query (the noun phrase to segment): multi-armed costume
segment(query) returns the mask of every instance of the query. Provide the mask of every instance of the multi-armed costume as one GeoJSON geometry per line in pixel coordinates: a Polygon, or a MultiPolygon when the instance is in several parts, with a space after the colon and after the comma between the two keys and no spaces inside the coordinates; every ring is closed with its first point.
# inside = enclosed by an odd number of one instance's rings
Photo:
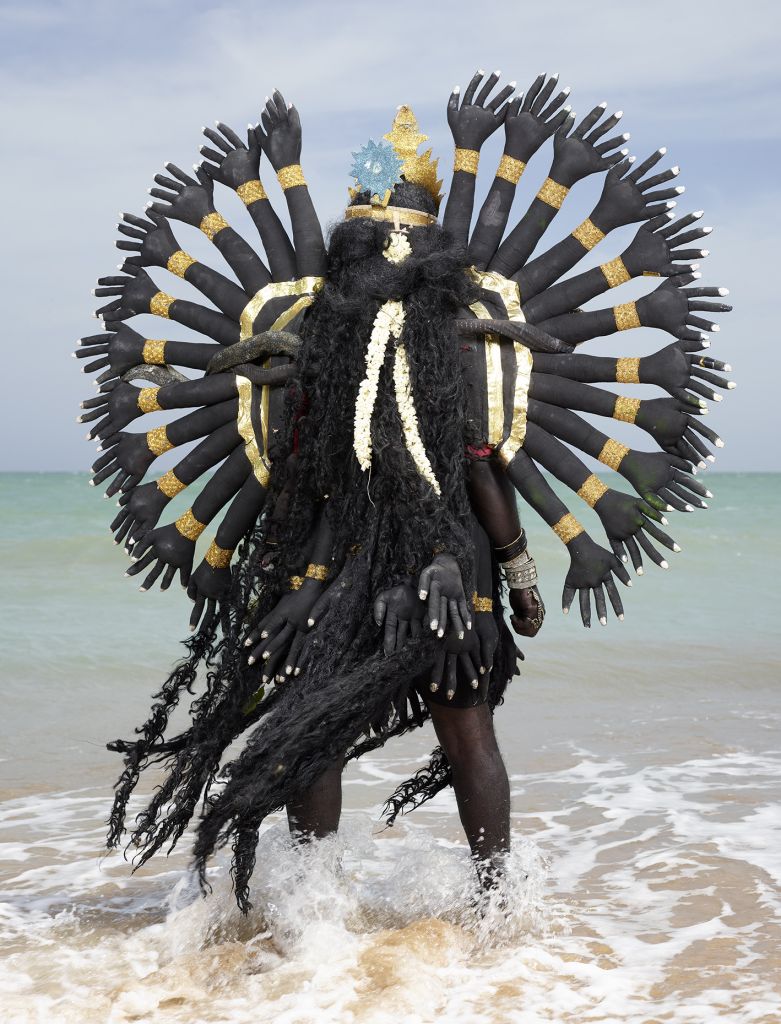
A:
{"type": "MultiPolygon", "coordinates": [[[[126,805],[144,766],[158,764],[164,777],[131,831],[142,861],[179,837],[204,799],[194,850],[201,876],[215,847],[231,840],[238,902],[246,908],[259,824],[336,761],[358,756],[426,720],[429,701],[497,706],[516,667],[517,653],[500,605],[503,578],[539,627],[544,611],[512,495],[516,490],[569,548],[563,608],[579,595],[582,619],[589,626],[592,600],[603,623],[607,601],[623,616],[615,578],[628,585],[627,559],[641,572],[641,553],[667,567],[652,541],[674,550],[663,512],[704,507],[708,491],[693,475],[722,441],[700,420],[729,366],[702,355],[725,289],[695,286],[700,212],[674,220],[677,168],[654,172],[664,150],[635,165],[602,104],[577,123],[554,78],[539,77],[521,100],[478,73],[462,97],[452,93],[447,113],[456,146],[453,179],[440,226],[437,169],[410,108],[400,107],[388,135],[355,153],[350,204],[326,247],[300,164],[301,132],[297,111],[276,92],[245,142],[224,124],[209,130],[195,178],[168,164],[144,217],[124,214],[118,248],[130,251],[121,276],[101,279],[96,294],[112,298],[99,312],[109,333],[83,339],[77,354],[98,372],[99,396],[83,404],[102,453],[92,470],[122,507],[111,528],[135,560],[130,575],[149,570],[142,589],[180,577],[194,603],[188,657],[171,672],[136,739],[109,744],[126,758],[110,821],[110,844],[122,840],[126,805]],[[588,219],[548,251],[530,258],[576,182],[596,172],[606,175],[601,196],[588,219]],[[575,351],[582,342],[644,326],[664,329],[674,340],[647,358],[584,355],[575,351]],[[505,234],[516,187],[530,157],[552,137],[553,163],[525,215],[505,234]],[[214,182],[236,191],[258,229],[265,260],[227,222],[214,205],[214,182]],[[175,220],[200,228],[227,261],[235,281],[190,257],[174,236],[175,220]],[[502,125],[506,148],[470,235],[480,147],[502,125]],[[547,482],[545,469],[597,512],[609,546],[592,540],[547,482]],[[149,339],[126,325],[131,316],[150,313],[186,326],[205,340],[149,339]],[[654,440],[656,451],[633,450],[582,418],[581,412],[634,424],[654,440]],[[641,299],[583,311],[588,301],[643,274],[664,279],[641,299]],[[292,242],[258,177],[262,153],[275,171],[291,216],[292,242]],[[146,268],[161,268],[200,289],[209,305],[186,301],[159,288],[146,268]],[[573,449],[589,454],[625,479],[637,494],[614,489],[589,470],[573,449]],[[206,480],[188,511],[161,526],[170,499],[202,477],[206,480]],[[192,697],[189,728],[169,736],[169,716],[185,693],[192,697]],[[608,232],[634,222],[641,226],[623,253],[609,252],[608,232]],[[179,408],[191,412],[145,430],[126,429],[142,416],[179,408]],[[635,398],[599,384],[657,385],[667,397],[635,398]],[[195,441],[166,473],[143,483],[158,457],[195,441]],[[600,267],[562,279],[598,243],[607,251],[600,267]],[[195,542],[215,519],[214,536],[194,571],[195,542]],[[235,759],[222,766],[223,752],[242,733],[247,741],[235,759]]],[[[389,821],[449,783],[448,761],[438,748],[427,766],[390,797],[389,821]]]]}

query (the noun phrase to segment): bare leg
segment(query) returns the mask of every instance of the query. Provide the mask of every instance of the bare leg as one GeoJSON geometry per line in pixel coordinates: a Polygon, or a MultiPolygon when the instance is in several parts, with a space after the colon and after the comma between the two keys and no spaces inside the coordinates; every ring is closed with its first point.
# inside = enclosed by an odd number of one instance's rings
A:
{"type": "Polygon", "coordinates": [[[489,888],[501,872],[501,860],[510,847],[510,790],[508,777],[495,736],[492,716],[487,705],[470,708],[447,707],[432,701],[429,706],[438,739],[451,765],[454,789],[460,816],[483,888],[489,888]]]}
{"type": "Polygon", "coordinates": [[[343,768],[342,760],[327,770],[305,791],[299,794],[286,805],[289,827],[292,834],[304,841],[321,838],[337,831],[340,818],[342,803],[341,777],[343,768]]]}

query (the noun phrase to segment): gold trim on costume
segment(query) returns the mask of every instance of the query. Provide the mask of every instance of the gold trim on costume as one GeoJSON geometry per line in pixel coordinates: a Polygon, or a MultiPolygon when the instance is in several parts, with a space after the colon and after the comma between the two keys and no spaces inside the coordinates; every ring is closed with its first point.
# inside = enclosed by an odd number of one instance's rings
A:
{"type": "Polygon", "coordinates": [[[191,509],[189,509],[175,521],[175,526],[178,532],[186,539],[195,542],[201,534],[206,528],[206,524],[202,523],[196,519],[191,509]]]}
{"type": "Polygon", "coordinates": [[[277,177],[280,185],[284,191],[297,186],[306,186],[306,181],[300,164],[292,164],[277,170],[277,177]]]}
{"type": "MultiPolygon", "coordinates": [[[[254,476],[264,489],[268,486],[270,469],[259,449],[252,421],[251,413],[252,393],[253,385],[249,379],[236,374],[236,384],[238,392],[238,407],[237,428],[240,435],[244,441],[245,453],[252,468],[254,476]]],[[[267,437],[268,423],[266,410],[262,409],[262,438],[265,452],[267,437]]]]}
{"type": "Polygon", "coordinates": [[[526,163],[507,154],[503,154],[500,160],[495,176],[508,181],[513,185],[517,185],[526,167],[526,163]]]}
{"type": "Polygon", "coordinates": [[[169,257],[166,265],[168,270],[180,278],[184,278],[186,271],[198,261],[183,250],[177,250],[169,257]]]}
{"type": "Polygon", "coordinates": [[[165,318],[169,318],[169,310],[176,298],[162,291],[158,291],[150,300],[150,313],[165,318]]]}
{"type": "Polygon", "coordinates": [[[147,365],[165,365],[165,351],[166,339],[145,339],[142,351],[142,362],[147,365]]]}
{"type": "Polygon", "coordinates": [[[304,577],[300,576],[290,576],[289,581],[290,589],[296,591],[300,589],[304,581],[304,577]]]}
{"type": "Polygon", "coordinates": [[[558,522],[551,527],[559,538],[565,545],[569,543],[584,532],[584,528],[571,513],[566,513],[558,522]]]}
{"type": "Polygon", "coordinates": [[[610,288],[616,287],[631,280],[631,275],[627,269],[621,257],[620,256],[600,266],[600,269],[604,276],[610,288]]]}
{"type": "Polygon", "coordinates": [[[613,439],[609,438],[605,443],[601,451],[598,456],[599,461],[614,471],[618,471],[621,463],[625,456],[631,451],[628,447],[613,439]]]}
{"type": "Polygon", "coordinates": [[[514,281],[505,277],[496,271],[482,271],[470,266],[468,273],[484,290],[498,293],[503,303],[509,320],[519,322],[526,322],[521,309],[521,298],[518,284],[514,281]]]}
{"type": "Polygon", "coordinates": [[[537,199],[556,209],[560,209],[570,189],[547,177],[536,196],[537,199]]]}
{"type": "Polygon", "coordinates": [[[321,564],[311,563],[306,567],[305,578],[316,580],[320,582],[324,582],[327,580],[329,573],[329,567],[321,564]]]}
{"type": "MultiPolygon", "coordinates": [[[[244,340],[252,336],[255,321],[267,302],[273,299],[289,296],[312,296],[322,288],[324,281],[324,277],[308,276],[293,281],[271,282],[258,291],[246,305],[240,316],[240,339],[244,340]]],[[[273,325],[272,329],[282,329],[278,324],[281,317],[273,325]]],[[[282,314],[283,318],[288,311],[282,314]]],[[[284,323],[290,322],[286,319],[284,323]]]]}
{"type": "Polygon", "coordinates": [[[163,494],[169,498],[173,498],[188,486],[180,480],[176,475],[173,470],[168,470],[157,482],[157,487],[163,494]]]}
{"type": "Polygon", "coordinates": [[[361,204],[347,207],[344,216],[345,220],[357,218],[368,218],[385,222],[392,222],[396,225],[420,226],[424,227],[436,224],[436,217],[426,212],[393,206],[384,207],[361,204]]]}
{"type": "Polygon", "coordinates": [[[229,566],[234,550],[235,549],[226,549],[218,546],[215,540],[212,540],[204,556],[205,561],[213,568],[218,569],[225,569],[229,566]]]}
{"type": "MultiPolygon", "coordinates": [[[[499,446],[503,438],[504,416],[502,373],[500,345],[494,334],[485,334],[484,347],[486,367],[487,425],[487,444],[493,447],[499,446]]],[[[490,313],[483,303],[478,301],[470,305],[470,309],[478,319],[491,319],[490,313]]]]}
{"type": "Polygon", "coordinates": [[[140,411],[144,414],[162,410],[157,397],[160,387],[146,387],[139,390],[137,400],[137,404],[140,411]]]}
{"type": "Polygon", "coordinates": [[[578,496],[590,506],[593,508],[600,499],[609,489],[595,474],[591,474],[583,483],[577,492],[578,496]]]}
{"type": "Polygon", "coordinates": [[[592,249],[605,238],[605,233],[600,229],[587,217],[571,234],[588,252],[592,249]]]}
{"type": "Polygon", "coordinates": [[[613,414],[614,419],[634,424],[641,405],[641,399],[618,396],[615,403],[613,414]]]}
{"type": "Polygon", "coordinates": [[[219,212],[211,212],[203,217],[199,225],[200,230],[204,233],[209,240],[213,241],[216,234],[229,226],[228,222],[224,218],[219,212]]]}
{"type": "Polygon", "coordinates": [[[236,188],[236,193],[246,207],[257,201],[269,199],[260,179],[256,179],[245,182],[236,188]]]}
{"type": "Polygon", "coordinates": [[[480,596],[474,591],[472,599],[473,610],[477,613],[482,612],[486,612],[491,613],[493,610],[493,602],[492,597],[480,596]]]}
{"type": "Polygon", "coordinates": [[[634,301],[618,305],[613,308],[614,317],[617,330],[621,331],[635,328],[641,326],[641,322],[638,315],[636,307],[636,303],[634,301]]]}
{"type": "Polygon", "coordinates": [[[479,151],[475,150],[456,148],[454,152],[454,172],[459,171],[465,172],[475,176],[478,170],[479,156],[479,151]]]}
{"type": "Polygon", "coordinates": [[[616,361],[616,382],[624,384],[640,383],[639,374],[640,358],[636,357],[629,357],[627,358],[618,358],[616,361]]]}
{"type": "Polygon", "coordinates": [[[160,426],[147,432],[146,437],[147,447],[152,454],[158,457],[175,447],[173,443],[168,439],[166,426],[160,426]]]}

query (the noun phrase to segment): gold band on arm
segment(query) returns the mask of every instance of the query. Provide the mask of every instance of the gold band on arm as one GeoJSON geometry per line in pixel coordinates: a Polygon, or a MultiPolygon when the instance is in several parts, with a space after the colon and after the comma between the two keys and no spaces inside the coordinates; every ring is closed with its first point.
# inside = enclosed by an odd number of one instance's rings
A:
{"type": "Polygon", "coordinates": [[[628,358],[618,358],[616,361],[616,375],[615,379],[617,383],[627,384],[640,383],[639,375],[640,357],[630,357],[628,358]]]}
{"type": "Polygon", "coordinates": [[[634,301],[614,306],[613,311],[617,331],[621,331],[636,328],[641,326],[641,322],[636,309],[636,304],[634,301]]]}
{"type": "Polygon", "coordinates": [[[479,151],[475,150],[456,148],[454,152],[454,172],[461,171],[472,175],[476,175],[478,170],[479,156],[479,151]]]}
{"type": "Polygon", "coordinates": [[[162,291],[158,291],[150,300],[149,312],[153,314],[167,319],[170,318],[170,307],[176,301],[174,297],[162,291]]]}
{"type": "Polygon", "coordinates": [[[613,414],[614,419],[629,423],[634,424],[641,405],[641,399],[618,396],[615,403],[613,414]]]}
{"type": "Polygon", "coordinates": [[[496,176],[516,185],[519,181],[526,167],[526,163],[507,154],[503,154],[501,158],[496,172],[496,176]]]}
{"type": "Polygon", "coordinates": [[[566,513],[558,522],[551,527],[559,538],[564,544],[568,544],[577,537],[584,532],[584,528],[571,513],[566,513]]]}
{"type": "Polygon", "coordinates": [[[140,389],[137,399],[137,404],[140,411],[144,414],[162,410],[157,398],[159,387],[148,387],[140,389]]]}
{"type": "Polygon", "coordinates": [[[175,521],[175,527],[182,536],[187,539],[195,542],[201,534],[206,528],[206,524],[202,523],[196,519],[191,509],[189,509],[175,521]]]}
{"type": "Polygon", "coordinates": [[[289,581],[290,589],[296,591],[300,589],[304,581],[304,577],[300,576],[290,576],[289,581]]]}
{"type": "Polygon", "coordinates": [[[165,365],[165,351],[166,339],[145,339],[142,354],[142,362],[147,365],[165,365]]]}
{"type": "Polygon", "coordinates": [[[483,596],[479,596],[476,591],[473,594],[472,600],[473,608],[476,613],[483,612],[491,613],[493,610],[493,601],[491,597],[483,596]]]}
{"type": "Polygon", "coordinates": [[[147,432],[146,437],[147,449],[156,457],[158,457],[175,447],[173,443],[168,439],[166,426],[160,426],[147,432]]]}
{"type": "Polygon", "coordinates": [[[326,581],[329,573],[329,569],[326,565],[311,563],[306,567],[305,578],[312,579],[322,582],[326,581]]]}
{"type": "Polygon", "coordinates": [[[580,487],[577,492],[578,496],[593,508],[609,489],[595,474],[591,474],[580,487]]]}
{"type": "Polygon", "coordinates": [[[169,271],[179,277],[184,279],[186,271],[198,261],[183,250],[176,250],[168,259],[166,266],[169,271]]]}
{"type": "Polygon", "coordinates": [[[628,447],[613,439],[608,439],[605,443],[601,451],[598,456],[598,461],[602,463],[614,471],[618,471],[621,463],[626,455],[631,451],[628,447]]]}
{"type": "Polygon", "coordinates": [[[213,568],[218,569],[223,569],[228,568],[235,549],[226,549],[218,546],[215,540],[212,541],[204,556],[205,561],[213,568]]]}
{"type": "Polygon", "coordinates": [[[201,221],[199,228],[211,242],[217,234],[229,226],[228,222],[224,218],[219,212],[213,212],[204,216],[201,221]]]}
{"type": "Polygon", "coordinates": [[[173,498],[188,486],[180,480],[176,475],[173,470],[168,470],[157,482],[158,489],[168,498],[173,498]]]}
{"type": "Polygon", "coordinates": [[[280,185],[285,192],[290,188],[298,186],[304,186],[307,184],[300,164],[293,164],[282,168],[277,173],[277,177],[280,185]]]}
{"type": "Polygon", "coordinates": [[[560,209],[570,189],[547,177],[536,196],[537,199],[556,209],[560,209]]]}
{"type": "Polygon", "coordinates": [[[587,218],[572,232],[572,236],[588,251],[592,249],[605,238],[605,233],[594,224],[591,220],[587,218]]]}
{"type": "Polygon", "coordinates": [[[610,288],[616,287],[631,280],[631,275],[627,269],[621,257],[620,256],[600,266],[600,269],[604,276],[610,288]]]}
{"type": "Polygon", "coordinates": [[[236,193],[246,207],[257,201],[269,199],[260,179],[256,179],[245,182],[236,188],[236,193]]]}

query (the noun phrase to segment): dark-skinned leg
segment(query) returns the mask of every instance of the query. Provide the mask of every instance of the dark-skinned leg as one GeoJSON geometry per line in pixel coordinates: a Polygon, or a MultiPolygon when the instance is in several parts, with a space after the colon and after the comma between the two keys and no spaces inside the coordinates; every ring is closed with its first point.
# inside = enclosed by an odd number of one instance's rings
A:
{"type": "Polygon", "coordinates": [[[480,881],[484,888],[489,888],[501,873],[503,857],[510,849],[510,788],[506,769],[499,750],[493,726],[493,718],[487,705],[466,708],[450,707],[431,701],[429,705],[437,737],[451,765],[453,782],[460,818],[476,864],[480,881]]]}
{"type": "Polygon", "coordinates": [[[341,780],[344,761],[340,760],[337,764],[328,769],[307,789],[288,802],[286,806],[289,826],[291,834],[303,841],[322,838],[337,831],[341,814],[342,800],[341,780]]]}

